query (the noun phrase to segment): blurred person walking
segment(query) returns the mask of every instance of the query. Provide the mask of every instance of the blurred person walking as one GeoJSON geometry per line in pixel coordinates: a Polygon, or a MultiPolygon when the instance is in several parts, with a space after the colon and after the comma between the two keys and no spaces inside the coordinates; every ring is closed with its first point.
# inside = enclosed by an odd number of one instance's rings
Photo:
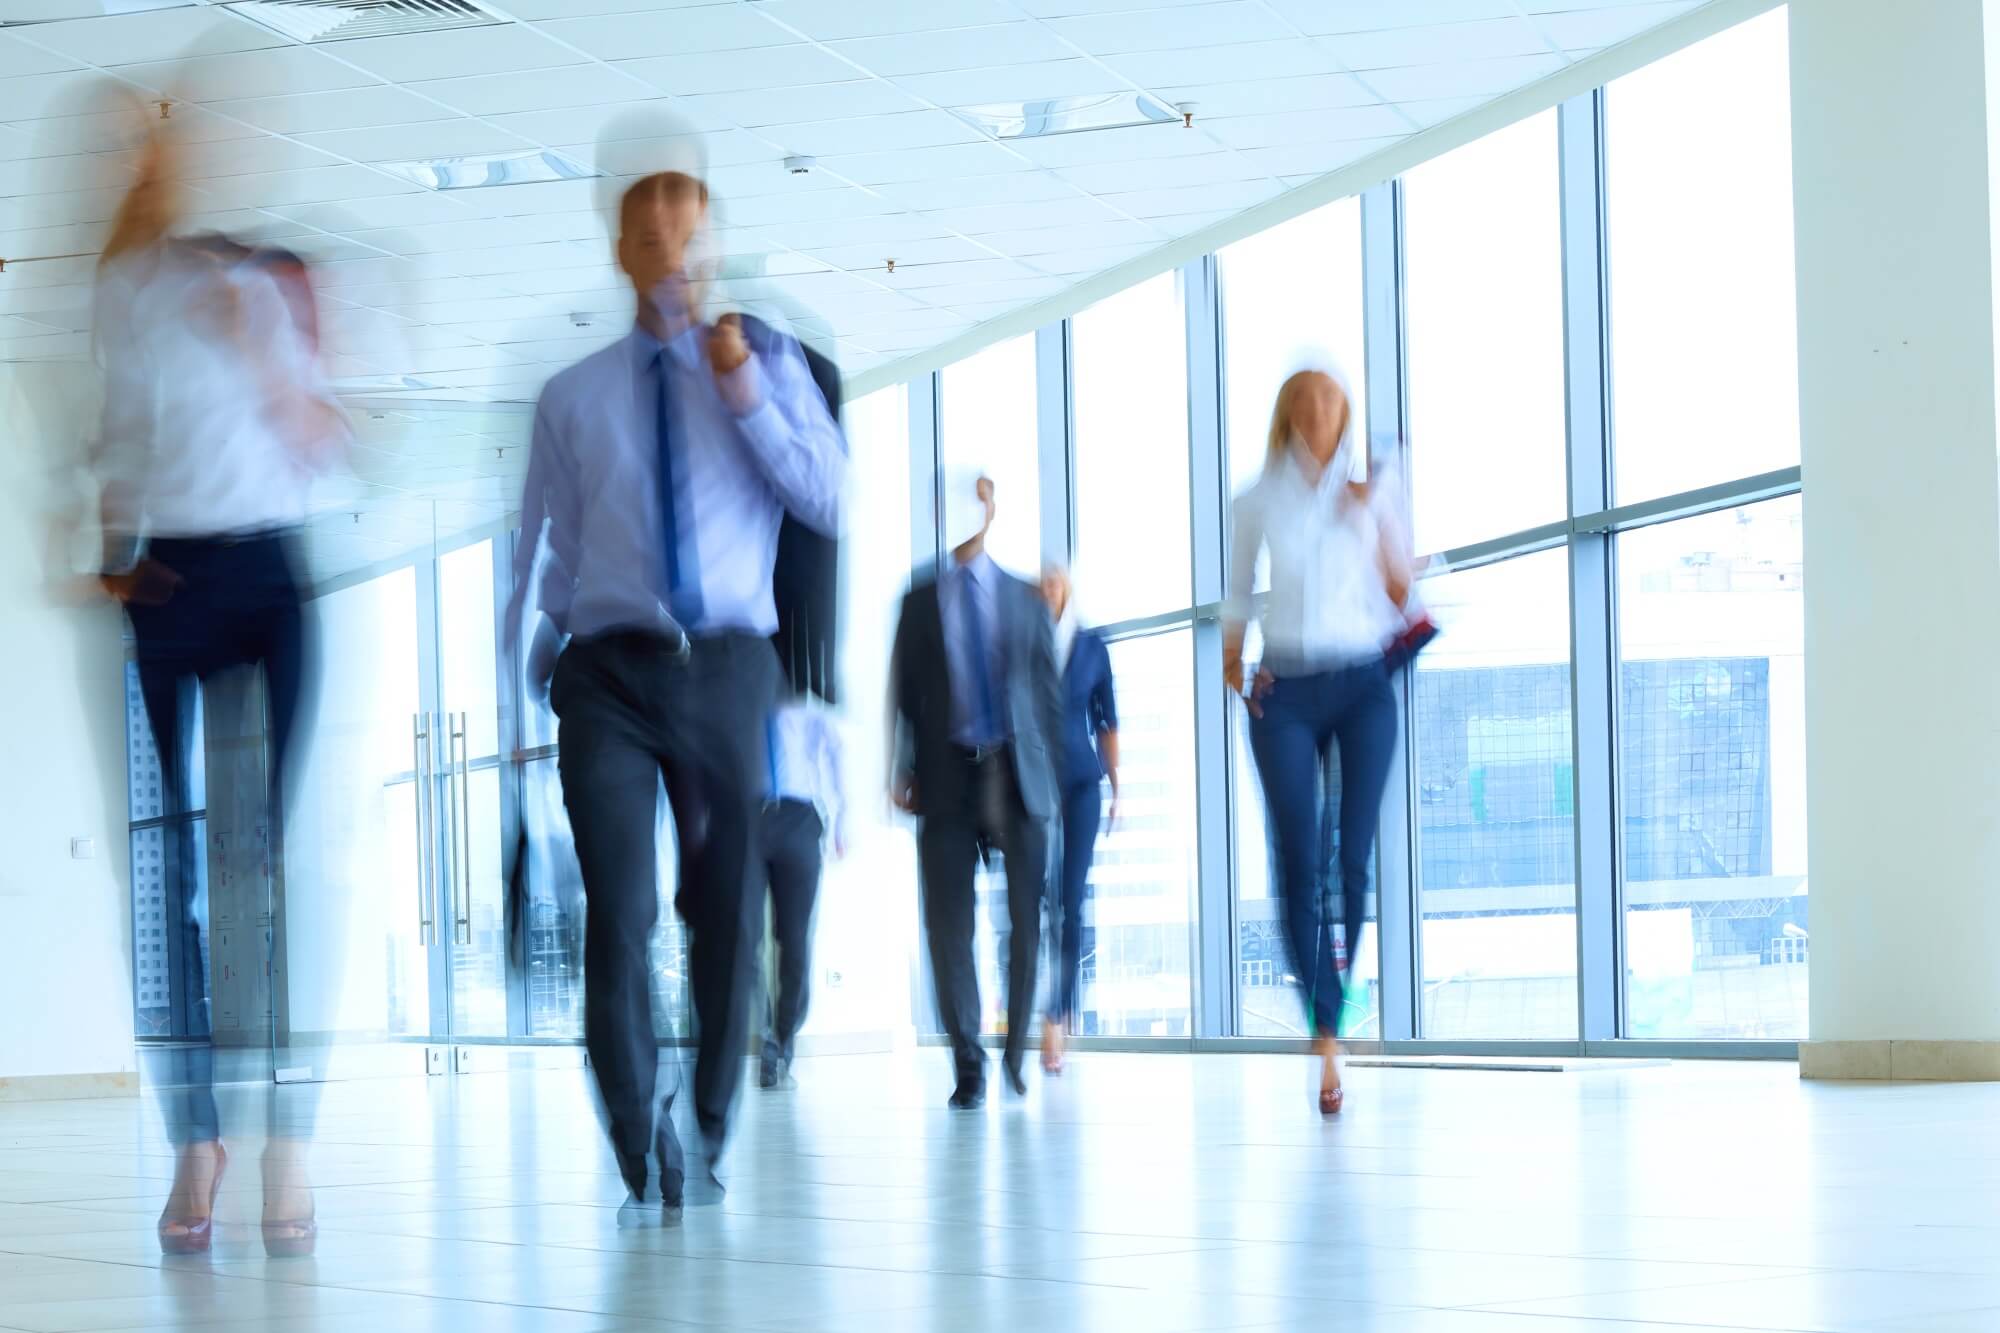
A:
{"type": "Polygon", "coordinates": [[[838,856],[844,854],[846,813],[842,782],[842,748],[831,712],[802,698],[777,709],[767,725],[767,796],[760,819],[754,873],[768,886],[774,950],[772,976],[766,979],[766,1007],[758,1086],[769,1091],[796,1087],[791,1070],[795,1040],[806,1014],[810,985],[813,921],[826,845],[838,856]]]}
{"type": "MultiPolygon", "coordinates": [[[[139,682],[170,803],[180,805],[200,737],[186,684],[241,665],[260,671],[265,689],[268,825],[272,860],[281,864],[285,805],[311,654],[289,537],[304,519],[310,480],[341,455],[350,432],[316,361],[317,330],[303,262],[289,253],[254,250],[221,237],[176,237],[184,213],[170,140],[153,127],[141,148],[136,181],[122,203],[98,267],[94,325],[107,393],[96,459],[105,547],[100,584],[123,604],[132,629],[139,682]]],[[[206,980],[198,966],[187,970],[195,1045],[169,1052],[162,1077],[167,1131],[177,1150],[176,1183],[157,1226],[161,1247],[169,1253],[205,1252],[211,1245],[213,1206],[227,1163],[216,1099],[206,980]]],[[[287,1103],[291,1123],[278,1123],[275,1107],[264,1157],[264,1243],[272,1255],[307,1253],[316,1236],[301,1150],[310,1097],[287,1103]]],[[[185,958],[205,957],[206,926],[192,826],[184,821],[174,859],[185,958]]]]}
{"type": "Polygon", "coordinates": [[[1064,1038],[1077,1007],[1082,951],[1083,910],[1102,816],[1104,784],[1110,787],[1110,822],[1116,822],[1120,795],[1118,725],[1114,682],[1107,643],[1095,630],[1079,626],[1069,570],[1053,564],[1044,568],[1040,587],[1054,621],[1054,656],[1062,676],[1064,707],[1060,745],[1061,817],[1057,867],[1059,895],[1051,894],[1057,952],[1051,1002],[1046,1009],[1041,1062],[1046,1073],[1060,1074],[1064,1067],[1064,1038]]]}
{"type": "Polygon", "coordinates": [[[537,406],[507,629],[535,698],[545,691],[559,721],[559,772],[585,886],[586,1042],[614,1155],[629,1193],[620,1222],[643,1225],[655,1167],[664,1221],[721,1193],[714,1174],[743,1070],[754,956],[750,883],[756,822],[766,793],[766,725],[780,687],[772,572],[785,513],[830,536],[836,528],[846,466],[845,443],[792,337],[729,314],[706,323],[697,309],[688,253],[708,224],[708,189],[693,175],[664,171],[634,182],[620,200],[617,257],[638,298],[632,332],[551,379],[537,406]],[[676,1086],[660,1097],[648,943],[658,918],[656,810],[663,781],[680,851],[676,908],[688,928],[691,990],[699,1030],[693,1102],[703,1155],[692,1183],[672,1115],[676,1086]],[[532,588],[538,602],[529,625],[524,601],[532,588]]]}
{"type": "Polygon", "coordinates": [[[1413,576],[1409,544],[1388,495],[1355,478],[1362,451],[1348,393],[1331,372],[1304,369],[1287,378],[1276,398],[1261,477],[1234,501],[1224,645],[1224,679],[1246,701],[1252,754],[1265,798],[1293,970],[1302,989],[1320,1071],[1318,1105],[1322,1115],[1337,1114],[1344,1104],[1338,1057],[1344,969],[1351,964],[1364,919],[1371,856],[1397,733],[1389,654],[1402,641],[1413,576]],[[1259,554],[1268,556],[1270,588],[1261,618],[1264,657],[1253,671],[1242,660],[1259,554]],[[1330,849],[1324,840],[1337,828],[1339,910],[1326,902],[1330,849]],[[1338,760],[1338,814],[1325,808],[1331,765],[1338,760]]]}
{"type": "Polygon", "coordinates": [[[1016,1095],[1026,1093],[1022,1069],[1033,1005],[1050,823],[1059,811],[1057,752],[1062,728],[1062,694],[1051,619],[1035,585],[1003,572],[986,552],[986,537],[996,512],[994,483],[976,469],[951,468],[943,480],[944,537],[951,555],[945,570],[904,595],[891,656],[891,797],[898,808],[918,816],[922,906],[939,1011],[951,1044],[956,1080],[950,1106],[973,1110],[985,1100],[984,1056],[979,1043],[981,1006],[974,954],[976,864],[984,850],[999,850],[1006,871],[1009,924],[1007,1032],[1002,1068],[1016,1095]]]}

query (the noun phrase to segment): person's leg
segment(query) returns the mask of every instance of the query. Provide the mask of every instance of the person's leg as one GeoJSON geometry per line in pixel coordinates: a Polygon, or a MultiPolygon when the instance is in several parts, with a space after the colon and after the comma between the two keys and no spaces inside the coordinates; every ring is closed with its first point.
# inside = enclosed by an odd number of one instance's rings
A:
{"type": "Polygon", "coordinates": [[[1009,921],[1007,1023],[1004,1061],[1008,1077],[1017,1093],[1023,1090],[1021,1072],[1033,1013],[1036,978],[1041,948],[1041,909],[1046,893],[1048,869],[1048,834],[1046,821],[1030,814],[1021,802],[1010,765],[989,765],[989,772],[1006,787],[1005,797],[1008,815],[995,832],[1006,874],[1009,921]]]}
{"type": "Polygon", "coordinates": [[[1074,1015],[1078,1001],[1084,908],[1102,813],[1101,783],[1074,786],[1066,793],[1063,805],[1061,875],[1061,914],[1059,968],[1052,1019],[1066,1022],[1074,1015]]]}
{"type": "Polygon", "coordinates": [[[920,824],[919,843],[923,916],[939,1016],[950,1042],[956,1077],[962,1090],[983,1085],[983,1053],[979,1045],[980,1007],[973,943],[975,928],[974,879],[978,837],[974,821],[963,812],[938,812],[925,815],[920,824]]]}
{"type": "Polygon", "coordinates": [[[768,861],[777,971],[771,1030],[767,1037],[767,1054],[788,1064],[792,1060],[795,1037],[804,1020],[809,1000],[812,921],[822,868],[822,825],[817,811],[809,805],[788,800],[768,813],[772,835],[768,861]]]}
{"type": "Polygon", "coordinates": [[[1341,780],[1339,807],[1341,901],[1348,963],[1351,969],[1364,923],[1373,852],[1379,827],[1381,801],[1394,755],[1397,732],[1394,696],[1387,672],[1370,666],[1347,673],[1341,706],[1334,718],[1334,737],[1339,749],[1341,780]]]}
{"type": "Polygon", "coordinates": [[[655,829],[660,776],[659,762],[636,721],[612,695],[613,683],[572,648],[559,665],[556,699],[560,717],[558,767],[587,902],[585,937],[585,1039],[613,1150],[632,1195],[644,1198],[654,1127],[658,1049],[652,1019],[649,943],[659,913],[655,829]]]}
{"type": "Polygon", "coordinates": [[[1262,702],[1264,716],[1249,721],[1252,754],[1263,791],[1294,974],[1301,987],[1312,1032],[1333,1035],[1338,1031],[1339,981],[1320,906],[1323,879],[1320,798],[1320,741],[1316,705],[1321,676],[1286,678],[1262,702]]]}
{"type": "Polygon", "coordinates": [[[763,799],[765,726],[778,684],[778,662],[767,640],[736,638],[696,648],[693,661],[669,669],[661,738],[680,854],[676,906],[688,929],[689,975],[697,1029],[694,1109],[710,1162],[721,1153],[743,1072],[748,1043],[751,993],[757,979],[756,940],[762,905],[761,885],[753,886],[753,844],[763,799]]]}

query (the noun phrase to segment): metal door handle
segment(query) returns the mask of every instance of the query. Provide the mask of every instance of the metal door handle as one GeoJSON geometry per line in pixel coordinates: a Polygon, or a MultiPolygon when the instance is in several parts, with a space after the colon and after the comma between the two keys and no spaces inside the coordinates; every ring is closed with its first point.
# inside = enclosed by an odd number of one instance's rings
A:
{"type": "Polygon", "coordinates": [[[416,832],[416,873],[418,909],[419,944],[426,947],[434,942],[434,922],[431,914],[430,871],[432,867],[433,852],[426,813],[427,807],[426,792],[429,785],[427,760],[431,738],[427,713],[413,713],[413,793],[415,804],[414,820],[416,832]]]}
{"type": "Polygon", "coordinates": [[[451,735],[458,763],[453,785],[458,802],[455,821],[458,839],[454,858],[457,864],[454,903],[456,915],[455,938],[459,944],[472,945],[471,909],[472,883],[470,864],[470,789],[468,714],[461,712],[455,715],[451,735]]]}

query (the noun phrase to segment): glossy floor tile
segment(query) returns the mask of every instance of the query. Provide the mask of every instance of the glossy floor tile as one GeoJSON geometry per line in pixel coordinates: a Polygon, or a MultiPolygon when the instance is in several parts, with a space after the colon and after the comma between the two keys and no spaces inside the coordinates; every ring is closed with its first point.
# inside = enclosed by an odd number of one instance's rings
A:
{"type": "Polygon", "coordinates": [[[1328,1123],[1312,1110],[1307,1061],[1278,1056],[1074,1055],[1067,1074],[973,1113],[948,1112],[946,1056],[929,1050],[804,1062],[795,1093],[746,1093],[721,1207],[691,1210],[675,1229],[619,1230],[620,1191],[580,1070],[329,1084],[321,1089],[311,1161],[321,1239],[312,1259],[267,1260],[259,1240],[259,1142],[233,1138],[212,1254],[163,1259],[153,1229],[174,1169],[155,1109],[142,1100],[0,1105],[0,1330],[255,1329],[575,1333],[712,1328],[868,1333],[1093,1330],[1332,1329],[1411,1333],[1659,1333],[1671,1329],[2000,1331],[2000,1087],[1801,1084],[1789,1064],[1689,1063],[1537,1073],[1392,1069],[1352,1070],[1347,1113],[1328,1123]]]}

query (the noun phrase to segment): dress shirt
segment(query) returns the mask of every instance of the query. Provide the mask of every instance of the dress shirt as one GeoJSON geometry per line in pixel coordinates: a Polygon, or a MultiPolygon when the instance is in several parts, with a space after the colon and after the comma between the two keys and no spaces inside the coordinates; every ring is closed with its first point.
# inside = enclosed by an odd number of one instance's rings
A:
{"type": "Polygon", "coordinates": [[[753,409],[739,416],[722,397],[708,359],[706,326],[692,325],[662,343],[641,327],[549,380],[538,403],[522,509],[523,538],[516,550],[516,596],[508,611],[509,633],[518,636],[523,596],[531,584],[556,634],[588,636],[625,628],[671,632],[659,480],[660,368],[671,374],[673,476],[677,497],[679,568],[694,581],[702,610],[699,624],[680,627],[697,636],[740,631],[769,635],[778,627],[771,580],[782,518],[787,510],[818,531],[834,536],[847,464],[846,445],[793,340],[777,334],[731,375],[753,409]],[[546,553],[537,576],[537,550],[546,553]]]}
{"type": "Polygon", "coordinates": [[[1321,670],[1379,657],[1401,624],[1401,616],[1384,588],[1379,559],[1383,529],[1371,505],[1350,493],[1345,469],[1327,466],[1313,479],[1293,451],[1270,463],[1257,482],[1234,501],[1227,618],[1238,623],[1252,619],[1252,591],[1259,552],[1268,552],[1270,587],[1262,618],[1267,661],[1283,663],[1290,669],[1321,670]]]}
{"type": "Polygon", "coordinates": [[[949,568],[940,579],[938,588],[952,698],[952,739],[963,745],[979,749],[1011,738],[1005,691],[1005,661],[1003,629],[998,607],[1003,575],[991,558],[983,551],[970,562],[949,568]],[[976,641],[973,608],[978,610],[976,641]]]}
{"type": "Polygon", "coordinates": [[[794,702],[775,709],[767,724],[768,789],[772,800],[795,800],[816,806],[826,830],[844,843],[845,804],[842,777],[842,746],[833,716],[825,707],[794,702]]]}
{"type": "Polygon", "coordinates": [[[332,404],[332,395],[283,289],[269,270],[253,262],[226,263],[184,242],[171,241],[122,254],[101,267],[95,295],[95,347],[105,375],[105,405],[95,465],[103,488],[107,536],[211,537],[291,528],[304,520],[314,458],[325,455],[324,441],[286,440],[273,428],[267,413],[267,385],[273,378],[332,404]]]}

